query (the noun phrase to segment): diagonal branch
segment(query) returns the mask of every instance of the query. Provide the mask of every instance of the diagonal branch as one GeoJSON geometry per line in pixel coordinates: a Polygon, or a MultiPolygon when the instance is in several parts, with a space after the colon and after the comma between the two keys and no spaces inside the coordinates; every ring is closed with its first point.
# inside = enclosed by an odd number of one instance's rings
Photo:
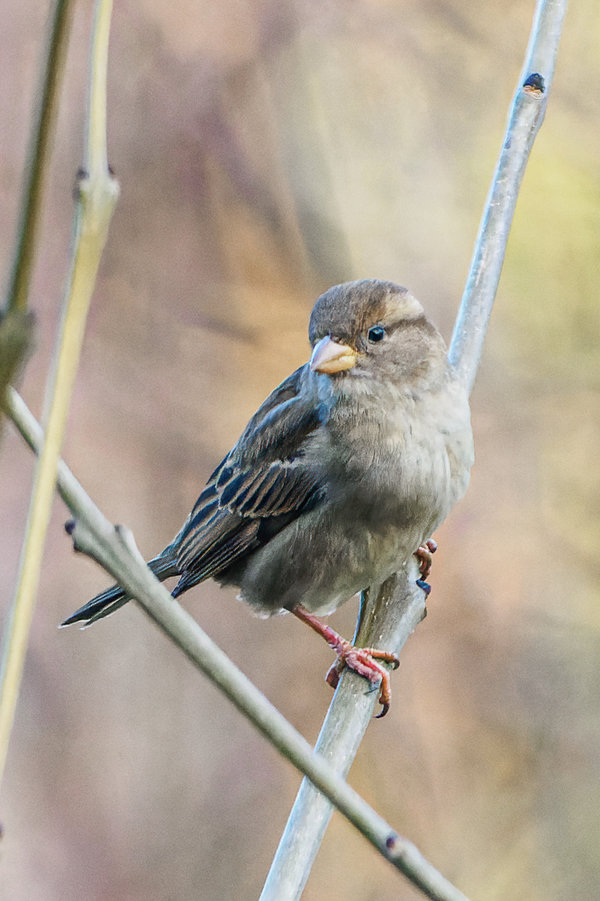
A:
{"type": "Polygon", "coordinates": [[[537,7],[523,69],[510,111],[506,133],[485,206],[466,284],[449,351],[450,361],[471,391],[473,386],[504,260],[508,237],[522,180],[532,147],[545,115],[549,90],[552,82],[563,20],[567,4],[566,0],[541,0],[537,7]]]}
{"type": "MultiPolygon", "coordinates": [[[[521,77],[512,104],[505,138],[486,204],[448,357],[470,390],[474,382],[489,318],[497,288],[518,193],[533,142],[543,119],[555,65],[563,19],[566,11],[566,0],[539,0],[536,11],[521,77]]],[[[305,779],[300,788],[264,886],[260,901],[296,901],[301,895],[332,814],[332,805],[305,779]]],[[[397,654],[425,612],[423,593],[414,585],[414,573],[403,570],[380,589],[362,621],[357,638],[358,645],[383,647],[397,654]]],[[[376,698],[365,694],[358,677],[352,672],[345,671],[330,707],[315,748],[334,763],[340,773],[347,774],[373,713],[376,698]]]]}

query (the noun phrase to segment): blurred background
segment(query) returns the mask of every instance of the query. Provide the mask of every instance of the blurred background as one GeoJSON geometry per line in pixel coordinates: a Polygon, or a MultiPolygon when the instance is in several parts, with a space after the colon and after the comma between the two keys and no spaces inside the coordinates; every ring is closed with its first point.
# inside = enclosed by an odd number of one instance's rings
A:
{"type": "MultiPolygon", "coordinates": [[[[109,150],[122,189],[95,295],[64,450],[66,462],[110,519],[130,525],[147,557],[160,550],[178,529],[207,477],[269,391],[308,356],[307,319],[316,296],[336,281],[375,276],[408,285],[449,339],[484,201],[528,38],[535,3],[510,0],[471,5],[454,0],[230,0],[177,3],[123,0],[115,5],[109,75],[109,150]]],[[[600,229],[600,10],[595,0],[579,0],[568,12],[549,111],[527,172],[472,405],[477,457],[469,492],[439,533],[428,615],[404,650],[389,716],[371,725],[350,776],[352,784],[444,873],[477,901],[585,899],[600,896],[600,617],[599,605],[600,229]]],[[[75,555],[62,528],[68,512],[57,498],[18,714],[1,799],[0,897],[16,901],[241,901],[257,898],[300,779],[133,605],[87,631],[56,629],[57,623],[108,582],[96,565],[75,555]]],[[[185,605],[226,652],[312,742],[331,698],[323,677],[332,660],[327,646],[289,616],[259,621],[229,592],[208,583],[185,595],[185,605]]],[[[37,347],[22,377],[22,394],[39,417],[72,229],[71,190],[80,159],[91,0],[77,4],[32,300],[37,319],[37,347]]],[[[0,263],[8,270],[49,2],[6,0],[0,37],[0,263]]],[[[335,816],[303,897],[308,901],[393,901],[421,897],[342,820],[335,816]]],[[[2,611],[12,596],[34,460],[10,426],[0,448],[2,611]]],[[[346,636],[353,632],[357,604],[350,602],[331,619],[346,636]]]]}

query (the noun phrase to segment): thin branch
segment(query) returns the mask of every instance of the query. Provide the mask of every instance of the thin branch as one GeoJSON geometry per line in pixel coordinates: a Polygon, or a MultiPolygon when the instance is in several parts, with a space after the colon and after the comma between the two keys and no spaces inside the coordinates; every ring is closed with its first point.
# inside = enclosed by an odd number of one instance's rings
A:
{"type": "Polygon", "coordinates": [[[112,0],[98,0],[92,36],[90,85],[84,170],[80,180],[70,274],[63,304],[63,314],[46,395],[47,414],[44,440],[36,469],[15,594],[7,622],[3,648],[0,693],[0,782],[3,773],[20,685],[39,580],[41,562],[55,486],[59,457],[70,400],[81,349],[88,309],[118,192],[118,186],[109,173],[106,158],[106,61],[112,0]]]}
{"type": "MultiPolygon", "coordinates": [[[[474,382],[489,318],[499,279],[517,196],[531,147],[543,118],[554,71],[566,0],[539,0],[536,10],[522,75],[512,105],[506,135],[486,205],[464,296],[461,305],[448,357],[470,390],[474,382]],[[541,79],[527,80],[535,72],[541,79]]],[[[305,780],[301,786],[270,869],[260,901],[297,901],[300,897],[331,817],[333,807],[305,780]]],[[[345,671],[332,702],[315,748],[334,763],[340,773],[347,774],[371,718],[376,700],[362,695],[355,674],[345,671]]],[[[420,619],[415,614],[423,605],[423,594],[414,584],[414,574],[404,570],[398,574],[395,588],[391,590],[388,582],[379,592],[368,610],[369,622],[362,623],[357,644],[382,647],[397,653],[420,619]]]]}
{"type": "MultiPolygon", "coordinates": [[[[0,398],[4,397],[7,387],[14,382],[26,358],[33,339],[34,327],[34,317],[30,312],[13,309],[5,312],[0,311],[0,398]]],[[[0,427],[4,411],[0,404],[0,427]]]]}
{"type": "Polygon", "coordinates": [[[56,100],[61,81],[68,42],[73,4],[70,0],[57,0],[51,25],[49,41],[39,94],[40,100],[32,133],[26,168],[26,182],[22,195],[22,205],[19,221],[17,242],[7,299],[7,310],[23,312],[27,309],[32,268],[38,241],[40,215],[44,183],[50,160],[50,149],[53,127],[56,120],[56,100]]]}
{"type": "Polygon", "coordinates": [[[484,210],[467,280],[450,347],[449,359],[471,392],[473,386],[504,260],[508,237],[523,176],[536,136],[544,118],[554,71],[563,21],[567,5],[566,0],[544,0],[537,7],[525,61],[510,111],[506,133],[484,210]]]}
{"type": "MultiPolygon", "coordinates": [[[[428,897],[440,901],[466,901],[465,896],[442,876],[421,854],[411,842],[402,837],[373,810],[285,719],[282,715],[211,640],[192,617],[176,602],[148,568],[134,543],[130,532],[122,527],[113,527],[87,495],[64,462],[60,461],[57,474],[58,491],[76,519],[69,527],[76,549],[89,555],[98,562],[131,594],[150,617],[188,657],[235,705],[278,750],[312,782],[371,843],[391,863],[428,897]]],[[[42,430],[16,391],[10,388],[7,398],[7,411],[29,445],[38,452],[43,439],[42,430]]]]}
{"type": "Polygon", "coordinates": [[[57,0],[49,32],[49,38],[39,92],[39,105],[36,111],[29,145],[14,254],[4,310],[0,311],[0,397],[4,396],[5,389],[11,383],[26,357],[32,342],[34,323],[33,317],[27,310],[33,264],[38,243],[44,183],[49,166],[52,137],[56,116],[57,96],[64,67],[73,5],[70,0],[57,0]]]}

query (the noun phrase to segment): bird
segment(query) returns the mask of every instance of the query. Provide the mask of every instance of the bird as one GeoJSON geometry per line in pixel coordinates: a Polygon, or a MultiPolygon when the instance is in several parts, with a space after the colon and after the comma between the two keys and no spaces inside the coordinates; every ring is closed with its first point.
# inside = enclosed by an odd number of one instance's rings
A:
{"type": "MultiPolygon", "coordinates": [[[[310,359],[276,387],[251,418],[237,442],[212,473],[179,533],[148,565],[160,581],[177,576],[173,598],[208,579],[238,588],[240,597],[262,617],[289,611],[325,638],[338,656],[326,679],[335,687],[345,665],[379,686],[383,716],[389,707],[391,692],[388,665],[397,666],[397,656],[385,650],[357,648],[320,620],[358,593],[379,584],[401,568],[416,552],[424,591],[435,542],[429,539],[467,489],[473,458],[473,443],[467,390],[448,361],[445,341],[411,291],[392,282],[376,279],[362,279],[333,286],[317,299],[309,320],[310,359]]],[[[60,625],[91,624],[117,610],[131,598],[117,584],[90,600],[60,625]]]]}

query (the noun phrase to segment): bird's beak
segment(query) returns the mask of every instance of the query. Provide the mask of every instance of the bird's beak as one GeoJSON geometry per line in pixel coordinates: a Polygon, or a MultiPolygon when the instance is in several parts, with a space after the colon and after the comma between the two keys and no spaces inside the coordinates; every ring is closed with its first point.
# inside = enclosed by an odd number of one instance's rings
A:
{"type": "Polygon", "coordinates": [[[331,374],[352,368],[357,363],[358,353],[352,347],[337,342],[327,335],[319,341],[314,347],[310,362],[310,369],[317,372],[331,374]]]}

